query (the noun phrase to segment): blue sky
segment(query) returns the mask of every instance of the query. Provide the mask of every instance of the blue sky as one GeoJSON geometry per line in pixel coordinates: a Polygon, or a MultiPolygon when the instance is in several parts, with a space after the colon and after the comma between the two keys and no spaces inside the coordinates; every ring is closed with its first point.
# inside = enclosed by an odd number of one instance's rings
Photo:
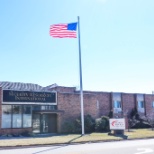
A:
{"type": "Polygon", "coordinates": [[[8,81],[17,82],[34,83],[45,86],[55,83],[61,86],[74,86],[79,87],[79,74],[78,39],[56,39],[49,36],[49,28],[52,24],[77,22],[77,16],[80,16],[81,41],[82,63],[82,69],[83,89],[85,90],[122,92],[151,93],[154,89],[154,11],[154,0],[68,0],[21,0],[0,0],[0,77],[0,81],[8,81]]]}

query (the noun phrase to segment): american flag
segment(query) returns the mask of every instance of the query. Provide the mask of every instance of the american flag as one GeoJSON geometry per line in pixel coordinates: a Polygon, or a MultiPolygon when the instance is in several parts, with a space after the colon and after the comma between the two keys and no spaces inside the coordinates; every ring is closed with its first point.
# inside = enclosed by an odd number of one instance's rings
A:
{"type": "Polygon", "coordinates": [[[69,24],[55,24],[50,26],[50,33],[49,31],[50,35],[51,36],[55,38],[74,38],[78,37],[76,35],[77,23],[71,23],[69,24]]]}

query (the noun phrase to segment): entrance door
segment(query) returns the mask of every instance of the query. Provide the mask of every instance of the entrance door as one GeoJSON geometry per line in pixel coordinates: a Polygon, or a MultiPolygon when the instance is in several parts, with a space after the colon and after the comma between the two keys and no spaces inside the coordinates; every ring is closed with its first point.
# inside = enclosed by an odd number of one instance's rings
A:
{"type": "Polygon", "coordinates": [[[49,118],[47,114],[43,114],[42,116],[41,114],[41,127],[40,128],[42,133],[49,133],[49,125],[50,121],[49,123],[49,118]]]}
{"type": "Polygon", "coordinates": [[[35,133],[40,133],[40,123],[41,115],[39,114],[33,114],[32,125],[34,134],[35,133]]]}
{"type": "Polygon", "coordinates": [[[57,115],[55,114],[34,114],[33,117],[33,132],[36,133],[56,133],[57,131],[57,115]]]}

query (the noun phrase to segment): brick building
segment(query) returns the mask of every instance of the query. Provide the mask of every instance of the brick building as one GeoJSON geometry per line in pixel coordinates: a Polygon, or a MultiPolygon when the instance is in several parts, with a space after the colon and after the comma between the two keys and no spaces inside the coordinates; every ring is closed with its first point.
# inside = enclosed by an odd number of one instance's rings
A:
{"type": "MultiPolygon", "coordinates": [[[[67,121],[74,118],[79,117],[81,113],[80,100],[80,92],[74,87],[67,87],[59,86],[55,84],[45,87],[40,86],[36,84],[21,83],[9,82],[0,82],[0,134],[13,133],[21,133],[25,131],[30,131],[36,133],[51,133],[62,132],[63,124],[67,121]]],[[[136,108],[140,115],[154,115],[154,95],[152,94],[125,93],[110,92],[83,91],[84,113],[85,115],[90,114],[94,118],[98,118],[104,115],[108,115],[111,110],[113,113],[113,117],[123,117],[130,113],[132,109],[136,108]]]]}

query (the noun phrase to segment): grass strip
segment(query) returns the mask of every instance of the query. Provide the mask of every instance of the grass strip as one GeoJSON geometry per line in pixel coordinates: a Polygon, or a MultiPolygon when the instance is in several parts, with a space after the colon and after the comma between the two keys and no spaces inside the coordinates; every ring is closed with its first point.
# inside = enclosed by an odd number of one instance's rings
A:
{"type": "MultiPolygon", "coordinates": [[[[78,143],[91,142],[104,141],[108,141],[123,140],[123,138],[119,136],[111,136],[107,134],[109,133],[92,133],[82,136],[79,134],[58,134],[53,136],[45,137],[31,137],[21,138],[23,137],[16,138],[12,137],[0,138],[0,147],[8,147],[13,146],[11,147],[18,146],[23,146],[38,145],[42,145],[61,144],[65,144],[78,143]]],[[[153,131],[150,129],[132,129],[128,132],[129,131],[125,131],[125,135],[128,136],[128,139],[150,138],[154,138],[154,131],[153,131]]]]}

